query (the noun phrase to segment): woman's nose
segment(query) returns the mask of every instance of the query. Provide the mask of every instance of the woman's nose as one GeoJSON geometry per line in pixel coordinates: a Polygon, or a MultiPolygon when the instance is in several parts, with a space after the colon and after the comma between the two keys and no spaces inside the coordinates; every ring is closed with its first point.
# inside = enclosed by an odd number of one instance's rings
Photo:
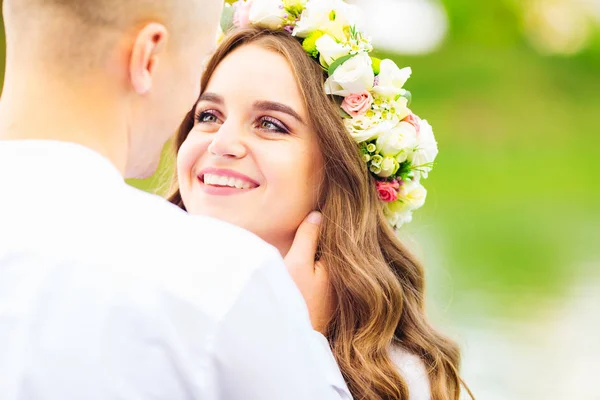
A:
{"type": "Polygon", "coordinates": [[[243,127],[241,124],[237,124],[231,119],[227,119],[221,126],[218,132],[214,134],[211,142],[207,150],[212,154],[219,157],[234,158],[241,158],[245,156],[247,152],[247,149],[243,137],[243,127]]]}

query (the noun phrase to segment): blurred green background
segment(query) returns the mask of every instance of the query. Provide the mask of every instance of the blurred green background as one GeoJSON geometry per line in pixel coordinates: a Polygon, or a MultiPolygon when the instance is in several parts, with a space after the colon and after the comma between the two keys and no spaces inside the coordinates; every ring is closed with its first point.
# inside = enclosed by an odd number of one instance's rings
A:
{"type": "MultiPolygon", "coordinates": [[[[433,124],[440,150],[437,165],[425,184],[429,191],[427,204],[415,214],[415,221],[404,229],[401,236],[424,259],[428,275],[429,308],[436,323],[463,344],[463,375],[479,400],[546,399],[600,399],[600,278],[600,0],[449,0],[442,2],[421,0],[442,10],[447,26],[442,41],[434,48],[418,54],[379,54],[394,58],[400,66],[411,65],[414,74],[406,86],[413,94],[412,109],[433,124]]],[[[171,160],[164,159],[159,174],[149,180],[129,182],[146,190],[154,190],[163,184],[171,160]]],[[[385,7],[377,7],[377,0],[369,0],[369,12],[385,13],[385,7]]],[[[396,0],[400,4],[416,3],[420,0],[396,0]]]]}

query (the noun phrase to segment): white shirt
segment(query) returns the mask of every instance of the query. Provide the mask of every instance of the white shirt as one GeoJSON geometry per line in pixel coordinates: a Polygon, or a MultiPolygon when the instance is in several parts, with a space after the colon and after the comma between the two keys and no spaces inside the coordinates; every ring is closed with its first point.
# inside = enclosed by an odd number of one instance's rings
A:
{"type": "Polygon", "coordinates": [[[248,232],[211,218],[189,216],[160,198],[127,186],[110,162],[91,150],[73,144],[43,141],[0,141],[0,400],[221,399],[266,400],[347,399],[351,398],[325,339],[312,330],[306,306],[276,250],[248,232]]]}
{"type": "Polygon", "coordinates": [[[431,393],[430,384],[426,368],[422,360],[416,355],[409,352],[397,345],[392,345],[390,348],[390,357],[397,367],[400,374],[404,379],[409,389],[409,400],[431,400],[431,393]]]}

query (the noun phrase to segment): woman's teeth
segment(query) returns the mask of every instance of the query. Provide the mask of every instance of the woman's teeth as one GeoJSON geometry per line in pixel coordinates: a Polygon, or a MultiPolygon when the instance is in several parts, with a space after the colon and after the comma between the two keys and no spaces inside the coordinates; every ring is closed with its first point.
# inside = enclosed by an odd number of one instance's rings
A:
{"type": "Polygon", "coordinates": [[[224,186],[236,188],[241,189],[248,189],[253,186],[250,182],[237,178],[212,174],[204,174],[204,184],[208,185],[217,186],[224,186]]]}

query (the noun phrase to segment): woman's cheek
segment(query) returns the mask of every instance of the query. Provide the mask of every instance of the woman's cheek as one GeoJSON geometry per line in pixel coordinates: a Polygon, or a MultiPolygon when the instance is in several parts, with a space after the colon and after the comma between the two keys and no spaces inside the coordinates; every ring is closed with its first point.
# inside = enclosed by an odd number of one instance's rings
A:
{"type": "Polygon", "coordinates": [[[197,141],[192,138],[187,138],[184,142],[180,148],[177,157],[177,168],[180,179],[189,179],[190,174],[194,166],[203,153],[201,143],[197,141]]]}
{"type": "Polygon", "coordinates": [[[276,157],[271,156],[271,164],[269,169],[271,172],[271,180],[278,196],[278,201],[274,204],[280,204],[284,213],[289,221],[290,226],[296,227],[313,208],[314,204],[315,180],[313,174],[315,160],[303,149],[294,148],[292,149],[286,149],[278,152],[276,157]]]}

